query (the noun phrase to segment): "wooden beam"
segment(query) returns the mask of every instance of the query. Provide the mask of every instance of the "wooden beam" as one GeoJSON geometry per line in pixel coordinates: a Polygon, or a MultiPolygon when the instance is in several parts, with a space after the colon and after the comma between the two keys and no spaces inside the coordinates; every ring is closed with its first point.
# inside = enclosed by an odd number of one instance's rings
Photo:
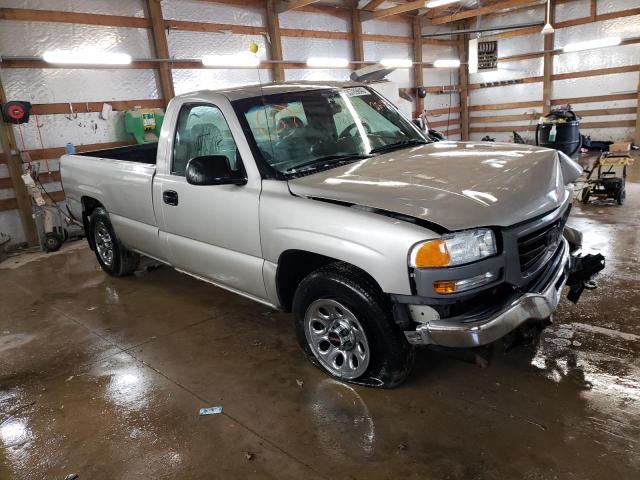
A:
{"type": "Polygon", "coordinates": [[[496,104],[478,105],[470,106],[468,110],[472,111],[499,110],[505,110],[521,108],[538,107],[542,107],[542,102],[538,101],[526,101],[522,102],[513,102],[496,104]]]}
{"type": "MultiPolygon", "coordinates": [[[[423,69],[423,56],[422,30],[421,17],[417,16],[413,19],[412,29],[413,35],[413,55],[415,64],[413,68],[414,82],[416,89],[423,86],[424,82],[423,69]]],[[[424,99],[419,97],[416,92],[415,96],[416,104],[416,109],[418,115],[422,114],[424,107],[424,99]]]]}
{"type": "Polygon", "coordinates": [[[461,140],[465,141],[469,139],[469,116],[468,103],[469,99],[468,88],[469,81],[468,64],[468,44],[465,34],[458,34],[458,57],[461,62],[461,64],[458,70],[458,83],[460,87],[459,99],[460,109],[460,120],[461,140]]]}
{"type": "Polygon", "coordinates": [[[54,11],[48,10],[13,8],[0,8],[0,19],[5,20],[32,21],[43,22],[66,23],[91,25],[102,26],[111,26],[137,28],[151,28],[151,21],[147,18],[85,13],[54,11]]]}
{"type": "Polygon", "coordinates": [[[425,0],[418,0],[400,4],[391,8],[380,10],[376,10],[372,12],[364,12],[362,16],[362,20],[365,21],[373,19],[378,19],[396,15],[410,11],[419,9],[424,8],[425,0]]]}
{"type": "MultiPolygon", "coordinates": [[[[275,0],[266,0],[267,26],[271,60],[279,61],[283,60],[280,28],[278,15],[275,9],[275,0]]],[[[273,65],[273,77],[274,81],[281,82],[285,80],[283,64],[277,63],[273,65]]]]}
{"type": "MultiPolygon", "coordinates": [[[[634,142],[636,145],[640,145],[640,87],[636,95],[637,100],[636,113],[636,120],[635,129],[634,142]]],[[[639,73],[638,84],[639,86],[640,84],[640,75],[639,73]]]]}
{"type": "Polygon", "coordinates": [[[448,15],[432,18],[431,21],[433,25],[438,25],[474,17],[512,8],[518,6],[535,3],[538,1],[534,0],[507,0],[483,7],[476,8],[456,13],[452,15],[448,15]]]}
{"type": "MultiPolygon", "coordinates": [[[[543,66],[543,112],[548,113],[551,109],[552,84],[553,66],[553,59],[554,57],[552,52],[554,45],[554,34],[552,33],[544,35],[543,43],[544,47],[543,66]]],[[[553,25],[555,21],[555,0],[549,0],[548,4],[549,12],[549,22],[553,25]]]]}
{"type": "Polygon", "coordinates": [[[351,40],[353,36],[351,32],[327,31],[313,30],[280,28],[280,37],[308,38],[339,39],[346,40],[351,40]]]}
{"type": "Polygon", "coordinates": [[[201,22],[172,20],[164,20],[164,28],[171,30],[203,32],[217,32],[224,33],[228,32],[232,34],[247,35],[260,35],[266,33],[266,28],[262,27],[239,25],[220,23],[201,22]]]}
{"type": "MultiPolygon", "coordinates": [[[[25,238],[28,244],[32,245],[37,242],[37,235],[35,223],[32,214],[32,202],[31,197],[21,177],[23,173],[21,156],[17,154],[18,150],[16,139],[12,127],[8,124],[0,121],[0,147],[4,161],[7,165],[9,172],[15,197],[15,204],[18,208],[25,238]]],[[[1,79],[0,82],[0,103],[6,103],[7,99],[1,79]]]]}
{"type": "MultiPolygon", "coordinates": [[[[372,34],[362,34],[363,41],[370,41],[388,43],[401,43],[410,44],[414,42],[412,37],[392,35],[372,34]]],[[[360,17],[362,22],[362,14],[360,17]]]]}
{"type": "MultiPolygon", "coordinates": [[[[169,50],[165,31],[160,0],[147,0],[148,14],[150,18],[152,27],[152,42],[155,52],[157,58],[167,59],[170,58],[169,50]]],[[[172,76],[171,65],[163,62],[157,65],[160,81],[162,97],[167,104],[175,95],[173,80],[172,76]]]]}
{"type": "Polygon", "coordinates": [[[162,108],[166,105],[162,99],[146,99],[144,100],[137,100],[115,101],[107,100],[100,102],[83,102],[63,103],[33,104],[32,106],[31,115],[70,114],[72,107],[74,113],[83,113],[100,112],[104,103],[108,103],[116,111],[120,111],[129,110],[139,106],[143,108],[162,108]]]}
{"type": "Polygon", "coordinates": [[[351,14],[351,27],[352,39],[353,57],[355,61],[364,61],[364,47],[362,35],[362,24],[360,18],[360,12],[357,8],[353,8],[351,14]]]}
{"type": "MultiPolygon", "coordinates": [[[[541,113],[521,113],[523,114],[487,116],[473,116],[469,119],[472,124],[493,123],[497,123],[514,121],[535,120],[540,117],[541,113]]],[[[577,115],[583,117],[603,116],[616,115],[635,114],[636,110],[636,107],[622,107],[618,108],[597,109],[581,110],[574,110],[577,115]]]]}
{"type": "Polygon", "coordinates": [[[521,113],[523,114],[508,115],[486,116],[472,116],[470,119],[470,123],[474,125],[476,124],[493,123],[509,122],[516,121],[535,120],[540,117],[540,113],[521,113]]]}
{"type": "Polygon", "coordinates": [[[459,123],[460,119],[458,118],[452,118],[449,120],[429,121],[428,124],[430,128],[432,128],[436,129],[439,127],[459,127],[459,123]]]}
{"type": "Polygon", "coordinates": [[[590,0],[590,18],[593,20],[591,21],[595,21],[597,16],[597,0],[590,0]]]}
{"type": "Polygon", "coordinates": [[[441,108],[436,109],[426,110],[427,115],[436,117],[444,114],[453,113],[458,113],[460,112],[460,108],[461,107],[458,106],[454,107],[450,107],[452,108],[447,107],[441,108]]]}
{"type": "Polygon", "coordinates": [[[640,71],[640,64],[636,65],[630,65],[619,67],[613,67],[587,70],[576,72],[570,72],[552,75],[552,81],[579,78],[608,75],[622,73],[635,72],[640,71]]]}
{"type": "Polygon", "coordinates": [[[362,10],[369,11],[373,11],[377,9],[380,5],[386,1],[387,0],[372,0],[367,3],[367,4],[363,6],[362,10]]]}
{"type": "MultiPolygon", "coordinates": [[[[470,128],[470,133],[499,132],[524,131],[535,131],[537,126],[528,124],[526,125],[517,125],[495,126],[487,126],[470,128]]],[[[635,120],[622,120],[624,121],[608,122],[592,122],[582,123],[580,126],[581,129],[590,129],[599,128],[597,129],[609,128],[628,127],[635,126],[635,120]]]]}
{"type": "Polygon", "coordinates": [[[639,92],[624,93],[618,94],[611,94],[598,96],[578,97],[566,98],[552,99],[551,104],[554,105],[570,104],[591,103],[614,101],[627,100],[632,100],[636,98],[639,92]]]}
{"type": "Polygon", "coordinates": [[[458,41],[456,40],[445,39],[435,38],[422,38],[422,44],[424,45],[447,46],[457,47],[458,45],[458,41]]]}
{"type": "Polygon", "coordinates": [[[287,11],[298,9],[317,2],[318,0],[279,0],[275,6],[276,13],[283,13],[287,11]]]}

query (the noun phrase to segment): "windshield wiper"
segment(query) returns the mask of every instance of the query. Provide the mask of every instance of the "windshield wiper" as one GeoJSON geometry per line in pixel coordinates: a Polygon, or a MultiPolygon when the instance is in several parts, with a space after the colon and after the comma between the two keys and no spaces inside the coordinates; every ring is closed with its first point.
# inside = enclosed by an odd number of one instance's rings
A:
{"type": "Polygon", "coordinates": [[[369,155],[358,153],[352,153],[350,154],[334,154],[316,158],[310,161],[288,168],[285,172],[297,172],[307,167],[310,168],[315,166],[319,167],[323,167],[351,161],[366,159],[372,157],[369,155]]]}
{"type": "Polygon", "coordinates": [[[413,139],[404,140],[379,147],[372,149],[370,153],[378,153],[390,151],[397,149],[404,148],[409,146],[416,145],[428,144],[429,142],[425,140],[413,139]]]}

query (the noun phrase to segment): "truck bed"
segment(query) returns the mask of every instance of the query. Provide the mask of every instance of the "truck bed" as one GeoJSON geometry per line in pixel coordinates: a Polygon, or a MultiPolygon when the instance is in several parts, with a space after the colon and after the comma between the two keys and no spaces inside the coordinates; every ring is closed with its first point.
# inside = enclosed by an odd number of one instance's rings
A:
{"type": "Polygon", "coordinates": [[[157,142],[144,144],[127,146],[109,149],[105,149],[77,154],[77,156],[94,157],[104,159],[127,161],[152,165],[156,165],[156,157],[158,145],[157,142]]]}
{"type": "Polygon", "coordinates": [[[68,207],[75,218],[80,219],[82,214],[82,204],[84,197],[98,202],[110,212],[112,223],[132,221],[147,225],[151,228],[155,226],[155,217],[152,198],[152,188],[156,165],[157,144],[143,144],[139,145],[90,152],[79,154],[68,154],[61,157],[60,169],[68,207]]]}

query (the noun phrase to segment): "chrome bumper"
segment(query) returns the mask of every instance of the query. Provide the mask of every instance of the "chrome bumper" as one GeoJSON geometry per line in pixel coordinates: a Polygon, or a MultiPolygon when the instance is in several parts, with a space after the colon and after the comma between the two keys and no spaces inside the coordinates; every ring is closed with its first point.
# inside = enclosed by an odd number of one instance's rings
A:
{"type": "Polygon", "coordinates": [[[448,347],[475,347],[488,344],[501,338],[529,320],[542,320],[550,317],[555,310],[560,300],[561,292],[567,280],[570,263],[570,255],[567,241],[563,239],[562,259],[559,263],[557,269],[541,293],[526,293],[507,306],[501,311],[484,320],[474,322],[464,323],[444,319],[440,320],[431,320],[418,326],[415,331],[404,331],[405,335],[409,343],[419,345],[433,344],[448,347]]]}

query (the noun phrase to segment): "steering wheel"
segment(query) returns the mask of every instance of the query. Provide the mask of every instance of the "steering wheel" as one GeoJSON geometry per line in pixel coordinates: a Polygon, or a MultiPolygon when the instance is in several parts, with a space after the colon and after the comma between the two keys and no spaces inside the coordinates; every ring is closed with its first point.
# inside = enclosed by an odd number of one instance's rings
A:
{"type": "MultiPolygon", "coordinates": [[[[358,127],[355,122],[346,127],[340,134],[337,139],[340,140],[351,137],[354,137],[358,127]]],[[[372,128],[366,122],[362,122],[363,128],[367,134],[372,134],[372,128]]]]}

